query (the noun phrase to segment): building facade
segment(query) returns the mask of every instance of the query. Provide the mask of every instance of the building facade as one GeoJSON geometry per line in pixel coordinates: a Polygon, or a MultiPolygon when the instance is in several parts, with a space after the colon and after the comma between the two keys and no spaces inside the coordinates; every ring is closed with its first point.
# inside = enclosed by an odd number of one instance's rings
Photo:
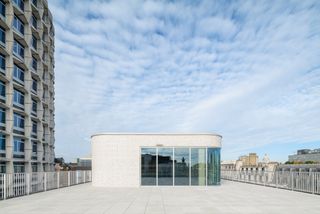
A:
{"type": "Polygon", "coordinates": [[[320,148],[318,149],[311,150],[309,149],[305,149],[299,150],[298,149],[297,154],[291,155],[289,155],[288,160],[289,158],[289,162],[295,162],[304,163],[309,162],[320,163],[320,148]]]}
{"type": "Polygon", "coordinates": [[[228,171],[236,171],[255,172],[271,172],[275,171],[279,163],[270,161],[270,160],[267,154],[266,153],[260,163],[258,157],[256,153],[249,153],[249,155],[246,155],[240,156],[238,160],[234,161],[222,161],[221,166],[221,170],[228,171]]]}
{"type": "Polygon", "coordinates": [[[36,172],[41,171],[54,171],[54,70],[54,27],[52,21],[52,16],[48,8],[48,4],[47,0],[0,0],[0,173],[36,172]]]}
{"type": "Polygon", "coordinates": [[[93,186],[116,187],[162,186],[208,186],[220,184],[220,160],[221,136],[213,134],[98,134],[92,136],[91,140],[92,148],[92,172],[93,186]]]}

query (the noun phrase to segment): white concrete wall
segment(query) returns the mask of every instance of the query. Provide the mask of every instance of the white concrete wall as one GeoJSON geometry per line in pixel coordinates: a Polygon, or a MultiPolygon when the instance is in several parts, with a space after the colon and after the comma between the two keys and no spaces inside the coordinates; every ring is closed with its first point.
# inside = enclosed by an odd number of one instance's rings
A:
{"type": "Polygon", "coordinates": [[[160,145],[166,147],[174,146],[177,147],[221,147],[221,136],[212,134],[98,134],[91,137],[92,151],[92,172],[93,186],[116,187],[140,187],[140,147],[154,147],[160,145]]]}

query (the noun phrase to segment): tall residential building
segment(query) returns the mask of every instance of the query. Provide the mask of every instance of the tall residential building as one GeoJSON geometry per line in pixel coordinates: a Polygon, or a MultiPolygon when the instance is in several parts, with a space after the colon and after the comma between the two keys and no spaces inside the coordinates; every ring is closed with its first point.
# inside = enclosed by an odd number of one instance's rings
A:
{"type": "Polygon", "coordinates": [[[48,8],[48,4],[47,0],[0,0],[0,173],[49,171],[54,170],[54,85],[54,27],[52,23],[52,16],[48,8]]]}

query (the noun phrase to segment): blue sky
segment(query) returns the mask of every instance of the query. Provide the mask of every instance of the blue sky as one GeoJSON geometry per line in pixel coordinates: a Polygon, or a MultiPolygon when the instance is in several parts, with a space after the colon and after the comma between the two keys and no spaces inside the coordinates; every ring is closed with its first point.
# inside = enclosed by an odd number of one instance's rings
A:
{"type": "Polygon", "coordinates": [[[90,135],[99,132],[214,132],[223,135],[222,160],[230,160],[249,152],[257,152],[261,156],[266,152],[273,160],[286,161],[288,155],[300,148],[315,148],[320,146],[320,2],[316,0],[296,1],[281,0],[276,1],[116,1],[55,0],[48,2],[54,17],[56,36],[55,45],[56,103],[56,156],[63,156],[68,160],[90,154],[90,135]]]}

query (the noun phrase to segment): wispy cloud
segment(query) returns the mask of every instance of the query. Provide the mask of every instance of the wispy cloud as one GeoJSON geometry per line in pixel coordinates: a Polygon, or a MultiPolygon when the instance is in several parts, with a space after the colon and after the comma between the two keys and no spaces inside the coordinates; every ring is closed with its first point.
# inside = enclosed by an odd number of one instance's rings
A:
{"type": "Polygon", "coordinates": [[[89,136],[97,132],[217,132],[223,135],[223,159],[234,158],[242,152],[247,152],[268,145],[315,142],[320,140],[320,5],[318,1],[247,1],[237,2],[213,1],[80,1],[49,1],[55,22],[56,34],[56,155],[64,155],[70,159],[90,152],[89,136]]]}

